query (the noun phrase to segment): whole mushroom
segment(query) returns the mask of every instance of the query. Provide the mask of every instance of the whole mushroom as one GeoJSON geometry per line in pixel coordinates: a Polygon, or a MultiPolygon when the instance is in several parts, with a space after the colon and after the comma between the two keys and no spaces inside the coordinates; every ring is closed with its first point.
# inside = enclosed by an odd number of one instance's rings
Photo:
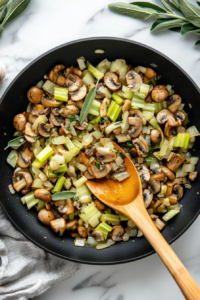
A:
{"type": "Polygon", "coordinates": [[[41,102],[43,95],[43,91],[37,87],[35,86],[34,86],[30,88],[27,93],[28,100],[32,103],[37,104],[41,102]]]}
{"type": "Polygon", "coordinates": [[[154,101],[158,103],[164,101],[169,95],[169,94],[165,86],[163,85],[158,85],[154,87],[151,93],[151,96],[154,101]]]}
{"type": "Polygon", "coordinates": [[[53,212],[44,208],[45,209],[41,209],[38,214],[38,218],[41,222],[47,226],[49,226],[51,221],[53,221],[55,218],[53,212]]]}
{"type": "Polygon", "coordinates": [[[13,124],[16,130],[19,131],[23,131],[25,129],[26,123],[26,118],[23,114],[19,114],[15,116],[13,120],[13,124]]]}

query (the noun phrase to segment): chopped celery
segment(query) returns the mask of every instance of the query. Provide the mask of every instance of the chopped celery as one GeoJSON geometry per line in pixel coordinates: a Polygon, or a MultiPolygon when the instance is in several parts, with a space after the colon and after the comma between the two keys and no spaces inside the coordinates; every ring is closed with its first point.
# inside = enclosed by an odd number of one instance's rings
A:
{"type": "Polygon", "coordinates": [[[159,154],[161,157],[166,155],[168,149],[169,141],[166,139],[165,138],[161,146],[160,150],[160,154],[159,154]]]}
{"type": "Polygon", "coordinates": [[[56,87],[60,87],[49,80],[47,80],[42,87],[42,89],[46,92],[47,92],[52,95],[54,94],[54,88],[56,87]]]}
{"type": "Polygon", "coordinates": [[[120,214],[119,217],[120,215],[120,220],[123,221],[129,221],[130,219],[130,218],[124,215],[120,214]]]}
{"type": "Polygon", "coordinates": [[[150,85],[142,83],[141,87],[140,88],[140,93],[147,94],[149,92],[150,86],[150,85]]]}
{"type": "Polygon", "coordinates": [[[49,177],[54,178],[54,177],[58,177],[62,175],[64,175],[64,174],[67,170],[67,166],[68,165],[64,164],[63,165],[62,164],[56,172],[55,171],[53,172],[50,167],[48,167],[48,171],[49,177]]]}
{"type": "Polygon", "coordinates": [[[64,184],[64,186],[67,190],[70,189],[71,185],[72,185],[71,182],[71,178],[66,178],[64,184]]]}
{"type": "Polygon", "coordinates": [[[146,95],[137,91],[134,93],[135,98],[136,96],[143,100],[146,98],[146,95]]]}
{"type": "Polygon", "coordinates": [[[88,71],[87,71],[85,75],[82,79],[83,83],[87,86],[91,84],[94,84],[95,80],[94,76],[88,71]]]}
{"type": "Polygon", "coordinates": [[[42,148],[42,150],[45,146],[45,139],[43,138],[41,138],[39,139],[40,145],[42,148]]]}
{"type": "Polygon", "coordinates": [[[150,121],[154,115],[154,113],[146,110],[144,110],[142,111],[143,115],[143,117],[147,120],[145,121],[150,121]]]}
{"type": "Polygon", "coordinates": [[[31,192],[27,194],[21,198],[21,200],[23,204],[27,204],[27,207],[29,210],[39,202],[39,199],[36,199],[34,196],[34,192],[31,192]]]}
{"type": "Polygon", "coordinates": [[[78,179],[78,180],[74,182],[74,186],[77,188],[82,186],[86,181],[87,183],[87,178],[84,176],[82,176],[82,177],[78,179]]]}
{"type": "Polygon", "coordinates": [[[122,117],[123,121],[122,119],[122,123],[121,128],[122,128],[121,133],[123,134],[127,132],[129,128],[128,120],[129,112],[128,111],[124,112],[124,113],[122,117]]]}
{"type": "Polygon", "coordinates": [[[45,208],[45,202],[40,200],[39,199],[36,207],[37,211],[39,211],[44,208],[45,208]]]}
{"type": "Polygon", "coordinates": [[[94,126],[93,124],[89,123],[88,127],[87,128],[88,131],[92,131],[92,130],[94,126]]]}
{"type": "Polygon", "coordinates": [[[120,220],[120,216],[119,215],[107,214],[102,214],[101,219],[101,221],[103,221],[116,222],[120,220]]]}
{"type": "Polygon", "coordinates": [[[155,87],[157,84],[155,79],[152,79],[148,82],[150,83],[155,87]]]}
{"type": "Polygon", "coordinates": [[[65,151],[63,154],[63,155],[65,158],[65,162],[67,163],[71,161],[73,157],[74,157],[79,153],[80,149],[76,147],[75,147],[69,151],[65,151]]]}
{"type": "Polygon", "coordinates": [[[80,215],[79,215],[81,219],[85,222],[87,222],[92,226],[96,223],[98,224],[99,223],[99,219],[101,215],[100,211],[93,205],[89,204],[91,205],[89,205],[83,210],[82,210],[80,215]]]}
{"type": "Polygon", "coordinates": [[[191,137],[199,136],[200,134],[196,127],[194,126],[189,127],[186,131],[186,133],[189,133],[190,134],[190,138],[191,137]]]}
{"type": "Polygon", "coordinates": [[[77,146],[78,149],[82,149],[83,148],[83,144],[82,144],[76,140],[72,140],[72,142],[76,148],[77,146]]]}
{"type": "Polygon", "coordinates": [[[53,193],[60,192],[62,188],[66,178],[64,176],[60,177],[57,181],[56,184],[53,189],[53,190],[50,191],[53,193]]]}
{"type": "Polygon", "coordinates": [[[112,97],[115,102],[120,105],[122,104],[124,100],[118,95],[116,94],[112,94],[112,97]]]}
{"type": "Polygon", "coordinates": [[[105,95],[105,97],[109,98],[110,100],[111,96],[111,93],[106,87],[102,86],[99,88],[99,91],[105,95]]]}
{"type": "Polygon", "coordinates": [[[154,102],[153,104],[155,108],[155,114],[156,114],[162,110],[167,108],[167,106],[166,101],[163,101],[158,103],[154,102]]]}
{"type": "Polygon", "coordinates": [[[102,224],[101,222],[95,230],[100,231],[104,234],[104,238],[107,239],[107,237],[108,233],[112,231],[114,229],[106,223],[104,222],[102,222],[102,224]]]}
{"type": "Polygon", "coordinates": [[[152,103],[145,103],[145,106],[143,108],[144,111],[149,111],[153,113],[155,112],[155,105],[152,103]]]}
{"type": "Polygon", "coordinates": [[[43,79],[42,81],[41,79],[36,85],[37,88],[41,89],[44,83],[43,79]]]}
{"type": "Polygon", "coordinates": [[[120,121],[118,122],[116,122],[106,127],[105,132],[107,134],[109,134],[115,129],[122,126],[122,122],[120,121]]]}
{"type": "Polygon", "coordinates": [[[59,145],[67,143],[66,142],[66,137],[62,135],[63,136],[60,136],[52,138],[52,143],[55,145],[59,145]]]}
{"type": "Polygon", "coordinates": [[[144,108],[145,104],[145,101],[136,95],[136,97],[134,94],[132,101],[132,105],[131,103],[132,107],[137,108],[144,108]]]}
{"type": "Polygon", "coordinates": [[[111,62],[110,62],[106,59],[105,59],[99,63],[96,68],[100,71],[105,74],[110,68],[111,64],[111,62]]]}
{"type": "Polygon", "coordinates": [[[174,217],[174,216],[180,212],[180,210],[178,209],[173,209],[169,211],[161,218],[165,221],[167,221],[174,217]]]}
{"type": "Polygon", "coordinates": [[[101,123],[101,119],[100,115],[96,117],[91,120],[90,124],[98,124],[100,121],[101,123]]]}
{"type": "Polygon", "coordinates": [[[38,169],[40,169],[43,165],[42,161],[41,163],[36,157],[35,160],[32,162],[32,166],[38,169]]]}
{"type": "Polygon", "coordinates": [[[123,85],[122,88],[123,96],[126,100],[127,99],[131,100],[133,98],[134,94],[134,92],[130,90],[129,89],[128,87],[123,85]]]}
{"type": "Polygon", "coordinates": [[[190,134],[188,133],[178,133],[178,134],[175,139],[174,143],[174,147],[181,147],[185,149],[189,148],[188,147],[189,142],[190,138],[190,134]]]}
{"type": "Polygon", "coordinates": [[[69,138],[70,137],[66,137],[66,141],[65,146],[68,150],[70,150],[74,149],[75,146],[69,138]]]}
{"type": "Polygon", "coordinates": [[[81,57],[77,59],[77,62],[79,66],[80,70],[84,70],[86,67],[85,61],[84,57],[81,57]]]}
{"type": "Polygon", "coordinates": [[[107,112],[107,116],[114,122],[116,121],[121,111],[121,107],[114,101],[111,101],[111,103],[109,107],[107,112]]]}
{"type": "Polygon", "coordinates": [[[100,104],[101,106],[100,102],[96,101],[98,100],[93,100],[92,106],[91,107],[88,113],[96,116],[99,116],[100,112],[100,104]]]}
{"type": "Polygon", "coordinates": [[[167,185],[163,184],[161,187],[161,194],[166,194],[167,190],[167,185]]]}
{"type": "Polygon", "coordinates": [[[68,89],[66,88],[62,88],[60,87],[56,88],[58,87],[54,87],[54,98],[55,100],[59,100],[67,102],[68,100],[68,89]]]}
{"type": "Polygon", "coordinates": [[[83,186],[77,187],[77,192],[79,200],[79,202],[83,204],[88,204],[86,203],[92,202],[91,192],[90,191],[86,185],[85,184],[81,185],[83,186]]]}
{"type": "Polygon", "coordinates": [[[82,139],[86,132],[87,131],[83,130],[79,132],[81,133],[78,134],[78,138],[81,138],[82,139]]]}
{"type": "Polygon", "coordinates": [[[36,160],[37,158],[41,163],[48,159],[54,152],[52,148],[48,145],[49,146],[47,146],[36,156],[36,160]]]}
{"type": "Polygon", "coordinates": [[[9,154],[7,158],[7,163],[9,163],[14,169],[16,166],[16,164],[18,159],[18,155],[16,150],[12,150],[9,154]]]}
{"type": "Polygon", "coordinates": [[[101,79],[104,77],[104,73],[100,72],[100,71],[90,64],[88,67],[88,70],[95,78],[100,80],[101,79]]]}
{"type": "Polygon", "coordinates": [[[70,214],[69,215],[69,219],[70,221],[74,220],[74,213],[70,214]]]}

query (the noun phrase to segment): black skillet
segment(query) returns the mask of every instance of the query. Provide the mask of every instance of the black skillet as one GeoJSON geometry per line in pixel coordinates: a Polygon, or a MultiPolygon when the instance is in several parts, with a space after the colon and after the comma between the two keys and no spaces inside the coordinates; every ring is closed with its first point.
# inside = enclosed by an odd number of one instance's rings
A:
{"type": "MultiPolygon", "coordinates": [[[[14,226],[31,241],[43,249],[62,258],[78,262],[90,264],[114,264],[123,263],[140,259],[154,253],[153,249],[144,237],[135,239],[134,245],[132,240],[125,243],[121,242],[109,248],[102,250],[97,250],[86,245],[84,248],[75,246],[72,238],[66,234],[62,237],[57,236],[50,228],[44,226],[38,221],[36,209],[32,209],[28,211],[26,206],[22,205],[20,199],[21,195],[17,193],[13,195],[9,192],[8,185],[11,184],[11,179],[13,171],[12,167],[5,162],[10,150],[3,150],[9,140],[13,139],[13,135],[14,129],[12,123],[13,117],[17,114],[25,111],[28,103],[26,96],[27,90],[43,78],[43,76],[57,64],[61,63],[66,66],[77,65],[76,59],[82,55],[94,65],[96,65],[105,58],[112,61],[118,58],[125,59],[127,63],[136,66],[148,66],[152,63],[157,65],[156,72],[161,75],[160,84],[172,84],[176,92],[182,96],[183,101],[186,105],[185,110],[189,113],[190,125],[195,125],[200,130],[200,115],[199,111],[200,101],[200,90],[188,75],[176,64],[166,56],[151,48],[142,44],[124,39],[105,37],[83,39],[67,43],[51,50],[40,56],[27,66],[13,81],[9,86],[3,96],[0,108],[0,189],[1,196],[0,201],[1,205],[14,226]],[[104,49],[105,53],[102,55],[94,53],[95,49],[104,49]],[[188,104],[192,104],[192,109],[188,104]]],[[[200,208],[200,200],[198,195],[200,179],[199,178],[193,183],[191,190],[186,190],[183,198],[180,203],[183,207],[181,213],[168,222],[162,233],[166,240],[170,243],[174,241],[185,232],[198,216],[200,208]]],[[[195,151],[192,150],[192,156],[200,156],[200,139],[196,138],[195,151]]],[[[200,170],[199,164],[196,170],[200,170]]]]}

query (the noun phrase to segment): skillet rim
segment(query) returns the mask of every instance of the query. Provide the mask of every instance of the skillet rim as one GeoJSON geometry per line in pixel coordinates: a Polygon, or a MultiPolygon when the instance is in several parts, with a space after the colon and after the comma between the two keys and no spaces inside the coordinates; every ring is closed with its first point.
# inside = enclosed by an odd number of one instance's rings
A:
{"type": "MultiPolygon", "coordinates": [[[[21,70],[17,76],[13,79],[4,92],[0,100],[0,106],[3,101],[5,96],[9,90],[15,82],[22,74],[25,71],[37,61],[42,58],[48,54],[53,52],[63,47],[73,44],[95,40],[110,40],[124,42],[129,43],[140,46],[147,49],[152,51],[161,56],[165,59],[169,61],[184,74],[197,90],[200,94],[200,89],[199,87],[186,71],[182,69],[179,65],[166,55],[159,51],[149,46],[136,41],[124,38],[105,36],[95,36],[97,37],[92,37],[73,40],[55,47],[45,52],[37,57],[21,70]]],[[[35,241],[24,232],[18,226],[12,219],[9,214],[4,207],[0,199],[0,204],[4,212],[13,226],[30,241],[37,246],[47,252],[60,258],[78,263],[86,264],[91,265],[112,265],[128,263],[134,261],[136,261],[149,256],[156,252],[153,250],[143,255],[133,258],[119,261],[105,262],[97,262],[85,261],[64,256],[54,252],[41,245],[35,241]]],[[[190,222],[178,235],[168,242],[170,246],[174,241],[175,241],[182,235],[183,235],[188,228],[192,225],[197,218],[200,212],[200,208],[190,222]]]]}

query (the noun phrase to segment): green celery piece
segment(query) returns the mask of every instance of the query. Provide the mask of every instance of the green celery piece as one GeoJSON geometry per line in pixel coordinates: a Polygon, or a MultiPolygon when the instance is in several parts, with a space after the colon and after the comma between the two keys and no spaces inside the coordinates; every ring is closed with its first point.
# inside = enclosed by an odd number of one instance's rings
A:
{"type": "Polygon", "coordinates": [[[54,152],[52,148],[48,145],[49,146],[47,146],[36,156],[36,160],[37,159],[42,163],[46,160],[53,154],[54,154],[54,152]]]}
{"type": "Polygon", "coordinates": [[[67,102],[68,100],[68,90],[67,88],[55,87],[54,88],[54,99],[57,100],[63,101],[67,102]]]}
{"type": "Polygon", "coordinates": [[[107,116],[114,122],[116,121],[121,111],[121,107],[114,101],[111,101],[111,103],[109,107],[107,112],[107,116]]]}
{"type": "Polygon", "coordinates": [[[64,176],[60,177],[57,181],[56,184],[51,192],[53,193],[60,192],[62,188],[66,178],[64,176]]]}
{"type": "Polygon", "coordinates": [[[90,64],[88,67],[88,71],[97,79],[99,80],[103,78],[104,76],[105,75],[93,66],[90,64]]]}
{"type": "Polygon", "coordinates": [[[95,230],[100,231],[104,234],[104,238],[107,239],[107,237],[108,233],[112,231],[114,229],[106,223],[104,222],[102,222],[102,224],[101,222],[95,230]]]}
{"type": "Polygon", "coordinates": [[[116,103],[120,105],[122,104],[124,100],[117,94],[113,93],[115,94],[111,94],[113,95],[111,96],[116,103]]]}
{"type": "Polygon", "coordinates": [[[189,142],[190,138],[190,134],[188,133],[178,133],[174,142],[174,147],[181,147],[185,149],[189,148],[188,147],[189,142]]]}

